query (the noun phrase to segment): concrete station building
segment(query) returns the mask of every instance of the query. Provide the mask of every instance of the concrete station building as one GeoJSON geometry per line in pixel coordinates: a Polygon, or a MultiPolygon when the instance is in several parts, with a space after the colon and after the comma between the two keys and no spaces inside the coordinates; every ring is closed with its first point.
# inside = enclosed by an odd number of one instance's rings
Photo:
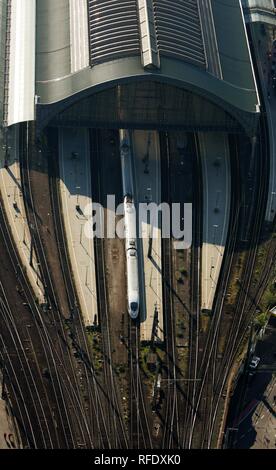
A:
{"type": "Polygon", "coordinates": [[[145,127],[164,128],[173,127],[235,131],[241,126],[248,132],[254,132],[259,110],[259,102],[246,33],[241,1],[226,0],[222,3],[215,0],[200,1],[194,0],[84,0],[0,0],[1,48],[1,82],[5,84],[1,101],[4,106],[4,123],[8,126],[24,121],[37,120],[38,128],[48,125],[77,125],[145,127]]]}

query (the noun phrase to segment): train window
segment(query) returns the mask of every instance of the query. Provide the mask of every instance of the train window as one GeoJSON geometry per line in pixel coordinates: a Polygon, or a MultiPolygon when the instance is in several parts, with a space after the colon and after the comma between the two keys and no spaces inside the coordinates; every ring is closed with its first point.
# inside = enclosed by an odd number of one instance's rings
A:
{"type": "Polygon", "coordinates": [[[132,302],[130,305],[132,311],[136,312],[138,308],[138,303],[136,302],[132,302]]]}

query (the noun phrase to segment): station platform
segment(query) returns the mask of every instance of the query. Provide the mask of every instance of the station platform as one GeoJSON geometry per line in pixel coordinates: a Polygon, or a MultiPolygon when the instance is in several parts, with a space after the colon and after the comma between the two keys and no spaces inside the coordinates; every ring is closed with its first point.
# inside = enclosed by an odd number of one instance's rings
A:
{"type": "Polygon", "coordinates": [[[60,128],[59,133],[59,156],[60,178],[60,189],[62,209],[68,249],[74,279],[83,318],[86,326],[90,326],[98,321],[98,316],[94,243],[93,239],[89,239],[85,234],[85,226],[89,220],[87,213],[90,204],[90,213],[92,213],[91,171],[90,164],[89,134],[87,129],[80,129],[60,128]]]}
{"type": "Polygon", "coordinates": [[[199,142],[202,166],[203,184],[203,235],[202,258],[202,285],[201,308],[208,311],[212,310],[214,298],[222,264],[227,238],[229,224],[231,193],[231,176],[229,147],[227,134],[223,133],[199,133],[199,142]]]}
{"type": "Polygon", "coordinates": [[[1,161],[0,172],[0,188],[3,202],[6,214],[11,231],[14,240],[23,266],[25,270],[34,292],[40,304],[45,302],[44,290],[41,278],[40,268],[34,251],[31,247],[31,237],[24,205],[20,172],[19,159],[19,144],[18,127],[13,127],[9,132],[8,141],[8,145],[6,161],[1,161]]]}
{"type": "MultiPolygon", "coordinates": [[[[152,224],[143,222],[140,228],[143,236],[139,241],[140,245],[140,276],[140,287],[141,305],[144,307],[140,310],[142,315],[140,328],[141,336],[141,340],[146,342],[151,340],[154,326],[156,335],[155,339],[162,342],[164,338],[163,325],[162,279],[161,238],[161,227],[157,219],[152,224]],[[151,259],[148,255],[150,248],[151,259]],[[159,320],[154,324],[156,317],[159,320]]],[[[132,135],[133,139],[133,156],[135,200],[139,203],[161,203],[161,178],[160,157],[158,132],[135,130],[132,135]]]]}

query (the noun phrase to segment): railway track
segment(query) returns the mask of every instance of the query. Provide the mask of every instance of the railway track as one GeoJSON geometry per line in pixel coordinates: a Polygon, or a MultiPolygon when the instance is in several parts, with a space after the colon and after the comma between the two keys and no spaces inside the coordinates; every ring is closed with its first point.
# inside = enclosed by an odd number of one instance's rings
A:
{"type": "Polygon", "coordinates": [[[139,448],[138,444],[140,440],[140,424],[139,401],[139,395],[137,373],[137,332],[136,325],[129,320],[129,346],[128,344],[129,352],[130,380],[129,387],[129,435],[130,449],[139,448]]]}
{"type": "MultiPolygon", "coordinates": [[[[2,254],[2,263],[7,262],[3,260],[8,256],[16,281],[16,293],[13,297],[13,308],[10,307],[11,299],[6,307],[9,308],[9,312],[13,314],[14,323],[9,328],[9,334],[16,327],[16,333],[22,334],[22,324],[33,329],[36,347],[40,352],[40,359],[41,365],[45,364],[50,375],[51,379],[51,389],[47,391],[47,395],[51,396],[51,404],[55,403],[58,413],[57,419],[58,419],[60,431],[59,440],[66,448],[68,443],[64,425],[64,413],[59,404],[62,400],[60,398],[60,385],[55,361],[53,359],[52,352],[49,348],[49,334],[42,319],[42,313],[39,309],[36,298],[30,287],[12,239],[10,233],[1,200],[0,209],[0,224],[2,241],[5,248],[5,254],[2,254]],[[21,306],[21,315],[19,319],[15,314],[16,312],[14,305],[15,298],[18,297],[17,303],[21,306]],[[55,372],[53,375],[52,370],[55,372]]],[[[4,330],[2,328],[2,343],[13,372],[7,368],[7,364],[3,360],[3,366],[9,378],[6,382],[13,391],[19,390],[19,394],[20,400],[13,392],[13,405],[16,401],[19,407],[17,410],[19,411],[21,427],[24,431],[23,440],[26,439],[26,444],[32,447],[44,446],[38,442],[31,437],[33,434],[32,428],[36,430],[37,425],[36,421],[27,408],[25,400],[26,394],[23,385],[19,383],[18,376],[20,374],[14,373],[14,363],[16,365],[17,355],[11,361],[10,348],[10,342],[4,334],[4,330]],[[20,406],[24,408],[24,413],[21,412],[20,406]],[[16,385],[11,381],[15,380],[16,385]],[[28,424],[25,423],[26,418],[28,424]]],[[[52,438],[54,438],[56,432],[53,425],[52,432],[52,438]]],[[[48,416],[48,420],[52,421],[52,412],[48,416]]],[[[8,297],[10,293],[6,286],[5,291],[8,297]]],[[[22,369],[16,366],[19,372],[22,369]]],[[[48,435],[46,429],[44,434],[48,435]]],[[[56,440],[55,445],[59,445],[56,440]]],[[[7,278],[5,275],[5,283],[7,278]]]]}
{"type": "MultiPolygon", "coordinates": [[[[238,318],[238,322],[231,330],[229,337],[228,346],[225,354],[226,364],[222,363],[219,373],[218,382],[215,392],[217,396],[216,406],[213,414],[211,430],[208,443],[210,446],[214,428],[215,419],[219,403],[219,399],[222,393],[227,377],[225,370],[230,369],[233,363],[254,316],[256,308],[254,300],[254,294],[249,295],[251,283],[253,276],[260,238],[264,220],[265,209],[267,200],[267,186],[269,166],[268,163],[268,141],[264,119],[262,119],[260,133],[260,161],[258,170],[259,178],[257,202],[253,228],[250,242],[249,253],[242,281],[236,309],[236,314],[238,318]]],[[[270,265],[267,265],[263,274],[265,280],[269,274],[270,265]]],[[[260,298],[263,290],[259,283],[258,296],[260,298]]],[[[265,287],[262,281],[263,288],[265,287]]]]}
{"type": "Polygon", "coordinates": [[[70,332],[70,337],[72,341],[72,346],[76,349],[80,359],[79,364],[79,368],[81,362],[81,376],[85,377],[86,386],[85,391],[88,397],[85,406],[88,410],[89,414],[89,427],[91,435],[99,435],[99,446],[104,447],[109,446],[109,439],[105,421],[101,395],[105,393],[98,381],[88,345],[86,332],[83,323],[72,275],[71,267],[68,254],[65,232],[62,215],[62,211],[58,183],[59,168],[58,163],[58,135],[52,128],[47,140],[50,140],[48,157],[50,170],[50,176],[49,180],[55,230],[59,255],[71,314],[71,318],[67,325],[69,324],[70,332]]]}
{"type": "MultiPolygon", "coordinates": [[[[34,201],[32,197],[31,178],[26,150],[21,161],[21,170],[28,220],[30,225],[34,249],[41,267],[41,277],[46,290],[48,309],[43,313],[37,305],[35,297],[29,287],[8,233],[8,228],[2,212],[3,225],[2,232],[13,258],[13,267],[23,286],[22,290],[27,297],[44,352],[48,357],[48,368],[57,405],[57,414],[50,423],[47,413],[51,414],[51,400],[44,384],[42,388],[47,404],[36,398],[40,391],[34,386],[31,397],[32,411],[41,436],[41,442],[37,441],[33,420],[24,402],[24,391],[20,383],[15,382],[13,359],[8,350],[5,339],[1,336],[2,350],[0,356],[6,376],[10,379],[12,401],[17,403],[18,412],[29,446],[34,447],[53,448],[57,446],[77,447],[82,443],[91,447],[95,447],[93,434],[100,430],[102,446],[111,448],[142,447],[147,448],[152,445],[149,420],[140,373],[139,356],[140,337],[138,324],[129,320],[130,407],[129,437],[123,418],[118,389],[114,376],[112,360],[112,337],[109,320],[105,263],[105,241],[97,239],[95,243],[100,320],[103,339],[105,392],[98,381],[91,359],[73,282],[67,251],[56,177],[59,168],[52,169],[50,181],[50,193],[59,252],[69,305],[67,322],[74,337],[72,343],[79,349],[85,367],[81,368],[88,392],[88,400],[84,399],[74,363],[64,353],[64,344],[68,346],[69,339],[60,314],[59,303],[52,281],[51,273],[41,238],[34,201]],[[64,441],[50,431],[56,418],[62,427],[64,441]],[[99,415],[96,410],[104,393],[109,404],[108,412],[101,407],[99,415]],[[79,415],[72,418],[71,411],[73,407],[77,408],[79,415]],[[57,334],[53,335],[52,330],[57,330],[57,334]],[[64,371],[60,366],[67,365],[64,371]]],[[[237,240],[237,230],[241,207],[237,203],[231,216],[230,231],[220,284],[215,301],[214,316],[205,345],[205,349],[199,365],[200,279],[200,231],[201,222],[200,211],[196,211],[195,232],[197,250],[193,254],[193,302],[190,332],[190,344],[195,344],[189,358],[189,375],[185,416],[185,431],[183,436],[180,429],[179,391],[177,384],[179,378],[177,368],[174,315],[174,280],[172,271],[173,259],[172,240],[162,240],[163,286],[165,317],[165,330],[167,357],[167,369],[166,373],[167,391],[162,448],[191,447],[197,423],[201,420],[201,447],[211,447],[213,440],[217,414],[226,380],[250,317],[253,301],[248,302],[249,288],[253,273],[262,223],[261,216],[266,199],[265,184],[268,169],[260,165],[260,190],[257,198],[256,223],[252,231],[250,251],[245,268],[242,287],[231,326],[223,360],[217,364],[219,334],[222,318],[222,312],[237,240]],[[210,398],[210,403],[201,401],[204,395],[210,398]]],[[[9,324],[13,332],[10,341],[17,353],[21,369],[28,362],[23,343],[19,337],[8,300],[4,298],[2,289],[0,308],[7,330],[9,324]]],[[[162,172],[165,176],[161,190],[170,195],[169,166],[169,150],[167,142],[162,172]]],[[[32,357],[38,369],[39,362],[32,334],[26,336],[34,353],[32,357]]],[[[24,381],[28,384],[35,383],[35,376],[31,370],[26,368],[24,381]]],[[[101,181],[97,181],[99,201],[102,197],[101,181]]],[[[270,272],[268,267],[263,274],[262,285],[270,272]]],[[[198,199],[196,205],[200,204],[200,194],[196,191],[198,199]]],[[[39,378],[43,385],[43,377],[40,370],[39,378]]],[[[100,143],[97,135],[98,155],[100,143]]]]}
{"type": "MultiPolygon", "coordinates": [[[[69,400],[68,411],[70,408],[75,411],[68,414],[66,402],[62,391],[63,414],[67,419],[67,424],[71,428],[73,419],[76,426],[75,434],[74,438],[72,430],[70,432],[72,440],[72,446],[77,447],[85,445],[93,447],[93,444],[88,424],[79,383],[75,367],[70,352],[68,354],[68,347],[70,343],[64,325],[62,316],[59,309],[59,304],[52,281],[51,271],[48,265],[47,259],[40,233],[38,218],[35,207],[32,190],[32,183],[30,171],[30,157],[33,151],[33,143],[30,138],[27,124],[27,128],[21,127],[21,176],[27,216],[31,232],[33,247],[35,251],[41,267],[41,275],[46,292],[47,304],[48,306],[47,311],[50,321],[54,323],[57,334],[56,339],[56,348],[58,348],[58,356],[61,357],[66,365],[64,372],[68,386],[68,393],[67,400],[69,400]],[[77,406],[73,406],[75,401],[77,406]]],[[[58,242],[64,243],[64,240],[58,240],[58,242]]]]}
{"type": "Polygon", "coordinates": [[[178,389],[177,384],[178,376],[176,366],[175,331],[174,318],[174,307],[173,296],[171,291],[171,287],[173,282],[172,275],[172,262],[171,258],[172,252],[172,244],[171,240],[164,240],[162,249],[163,253],[163,259],[166,260],[163,266],[164,275],[165,279],[167,294],[164,295],[164,306],[166,310],[168,318],[165,321],[166,343],[167,359],[167,387],[166,406],[165,429],[163,439],[162,448],[179,448],[180,444],[179,414],[178,405],[178,389]]]}
{"type": "Polygon", "coordinates": [[[140,376],[140,370],[139,359],[140,353],[139,349],[140,337],[140,333],[139,322],[129,318],[129,355],[130,377],[129,393],[130,397],[129,424],[129,432],[130,448],[135,449],[147,449],[152,448],[151,435],[150,429],[147,417],[147,411],[145,407],[143,396],[143,389],[140,376]]]}
{"type": "Polygon", "coordinates": [[[153,445],[151,435],[151,430],[149,421],[148,410],[145,404],[143,385],[141,380],[140,361],[140,333],[139,320],[133,320],[129,318],[128,334],[129,370],[130,379],[129,386],[129,441],[131,449],[152,449],[153,445]]]}
{"type": "Polygon", "coordinates": [[[201,300],[201,272],[200,261],[201,257],[202,235],[202,184],[199,147],[196,135],[194,133],[196,162],[193,173],[196,181],[193,194],[193,243],[191,261],[191,308],[189,334],[189,361],[188,378],[186,396],[186,404],[182,442],[182,448],[186,448],[193,412],[195,405],[195,399],[198,377],[199,355],[201,300]]]}
{"type": "MultiPolygon", "coordinates": [[[[124,422],[122,416],[122,406],[118,399],[120,395],[118,391],[119,389],[114,376],[114,369],[112,357],[112,333],[110,330],[110,324],[108,306],[107,285],[105,269],[106,264],[105,259],[105,246],[104,239],[94,238],[97,288],[97,294],[99,309],[99,318],[103,342],[104,363],[103,363],[107,392],[109,396],[110,415],[109,416],[109,427],[111,439],[110,443],[112,448],[124,448],[128,447],[128,440],[124,422]]],[[[93,157],[92,166],[92,176],[93,200],[103,204],[105,195],[103,191],[102,182],[103,174],[101,162],[102,154],[101,136],[99,130],[93,130],[91,133],[91,143],[92,141],[91,154],[93,157]]]]}
{"type": "MultiPolygon", "coordinates": [[[[193,437],[195,432],[195,428],[199,426],[199,430],[196,437],[197,441],[196,446],[204,447],[204,439],[210,411],[209,407],[213,399],[213,393],[212,391],[215,378],[217,355],[216,353],[218,346],[219,335],[218,334],[222,318],[222,311],[230,274],[230,270],[234,257],[234,252],[236,241],[238,225],[239,205],[235,205],[235,199],[240,199],[237,192],[238,188],[232,188],[232,196],[230,222],[229,226],[230,228],[221,275],[219,281],[219,286],[214,303],[214,310],[212,322],[209,328],[208,334],[204,344],[200,345],[204,348],[197,374],[198,380],[195,384],[196,390],[194,404],[192,411],[189,436],[186,445],[190,449],[193,445],[193,437]],[[199,440],[198,435],[202,435],[199,440]]],[[[237,180],[232,178],[233,182],[237,180]]]]}
{"type": "MultiPolygon", "coordinates": [[[[174,284],[172,268],[172,258],[173,254],[172,241],[171,239],[162,238],[163,295],[164,317],[164,327],[166,351],[166,375],[165,380],[167,381],[166,408],[162,441],[162,448],[180,448],[180,442],[179,413],[178,404],[178,391],[177,382],[178,378],[175,340],[174,307],[174,284]]],[[[170,203],[170,154],[168,134],[160,134],[160,140],[161,162],[162,188],[162,200],[170,203]]]]}
{"type": "MultiPolygon", "coordinates": [[[[208,376],[205,372],[204,381],[199,396],[199,400],[203,393],[203,386],[205,382],[209,388],[210,399],[208,413],[208,419],[204,423],[204,430],[201,440],[201,447],[203,448],[212,446],[219,404],[221,403],[224,387],[238,350],[243,339],[250,321],[248,314],[245,314],[245,306],[248,300],[249,287],[251,282],[258,246],[263,218],[262,216],[266,200],[266,194],[265,190],[266,186],[267,172],[266,157],[264,157],[260,166],[259,186],[259,192],[257,199],[255,223],[253,227],[249,250],[249,255],[247,259],[243,276],[243,280],[240,291],[236,308],[230,329],[227,335],[227,342],[224,351],[223,359],[216,366],[217,356],[216,351],[219,338],[219,329],[222,327],[221,322],[221,314],[224,304],[224,299],[226,295],[229,278],[230,269],[233,262],[233,256],[237,240],[238,231],[236,222],[230,225],[237,228],[230,237],[230,259],[229,252],[226,256],[226,267],[222,268],[227,271],[226,280],[221,285],[226,287],[219,290],[215,310],[218,320],[214,330],[209,330],[213,337],[211,349],[208,350],[208,345],[205,351],[208,358],[207,366],[203,361],[203,368],[208,368],[211,362],[213,370],[212,384],[208,386],[208,376]]],[[[236,221],[238,221],[241,216],[239,207],[236,214],[236,221]]],[[[241,222],[237,225],[241,226],[241,222]]]]}
{"type": "MultiPolygon", "coordinates": [[[[11,339],[17,356],[19,360],[20,368],[25,381],[28,392],[29,399],[28,402],[28,407],[33,408],[42,438],[43,447],[46,448],[48,447],[53,448],[53,444],[51,436],[51,431],[48,424],[41,397],[40,396],[40,392],[36,383],[36,378],[30,366],[30,361],[31,357],[27,357],[27,353],[24,347],[23,342],[19,334],[7,299],[5,293],[2,283],[0,283],[1,296],[0,301],[0,309],[2,318],[9,329],[11,339]],[[43,421],[45,424],[45,433],[42,425],[43,421]]],[[[2,336],[2,344],[4,344],[2,336]]]]}
{"type": "MultiPolygon", "coordinates": [[[[201,448],[207,447],[206,438],[210,433],[210,421],[209,417],[212,415],[215,401],[214,392],[216,386],[217,374],[221,362],[218,358],[219,350],[219,341],[222,335],[228,336],[227,330],[223,325],[223,310],[229,282],[231,270],[235,259],[235,252],[239,229],[239,220],[241,213],[241,197],[239,184],[237,184],[240,180],[237,144],[234,140],[229,147],[232,148],[231,182],[232,189],[231,192],[231,209],[229,226],[230,230],[228,238],[223,266],[214,306],[214,315],[219,321],[215,322],[214,329],[211,328],[208,338],[208,342],[212,338],[212,350],[210,358],[210,372],[211,374],[210,381],[207,380],[207,388],[210,399],[208,405],[208,414],[205,410],[206,419],[202,427],[201,448]],[[224,333],[220,331],[224,327],[224,333]]],[[[231,328],[235,328],[236,317],[233,316],[231,328]]],[[[229,370],[226,373],[228,376],[229,370]]]]}

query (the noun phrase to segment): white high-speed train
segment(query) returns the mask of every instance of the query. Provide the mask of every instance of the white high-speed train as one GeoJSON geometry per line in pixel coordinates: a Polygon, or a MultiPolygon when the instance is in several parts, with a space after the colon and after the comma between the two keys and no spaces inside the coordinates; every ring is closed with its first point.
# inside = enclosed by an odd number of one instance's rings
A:
{"type": "Polygon", "coordinates": [[[138,262],[137,244],[136,235],[136,215],[135,206],[132,197],[127,195],[124,199],[125,228],[125,243],[127,267],[127,284],[128,306],[128,312],[132,319],[136,319],[139,314],[139,285],[138,262]]]}
{"type": "Polygon", "coordinates": [[[138,260],[136,226],[136,215],[135,206],[132,194],[133,194],[133,181],[131,167],[131,147],[129,131],[125,130],[120,130],[120,148],[121,158],[122,176],[124,196],[125,235],[125,244],[127,271],[127,284],[128,310],[129,314],[132,319],[137,319],[139,312],[139,285],[138,260]]]}

